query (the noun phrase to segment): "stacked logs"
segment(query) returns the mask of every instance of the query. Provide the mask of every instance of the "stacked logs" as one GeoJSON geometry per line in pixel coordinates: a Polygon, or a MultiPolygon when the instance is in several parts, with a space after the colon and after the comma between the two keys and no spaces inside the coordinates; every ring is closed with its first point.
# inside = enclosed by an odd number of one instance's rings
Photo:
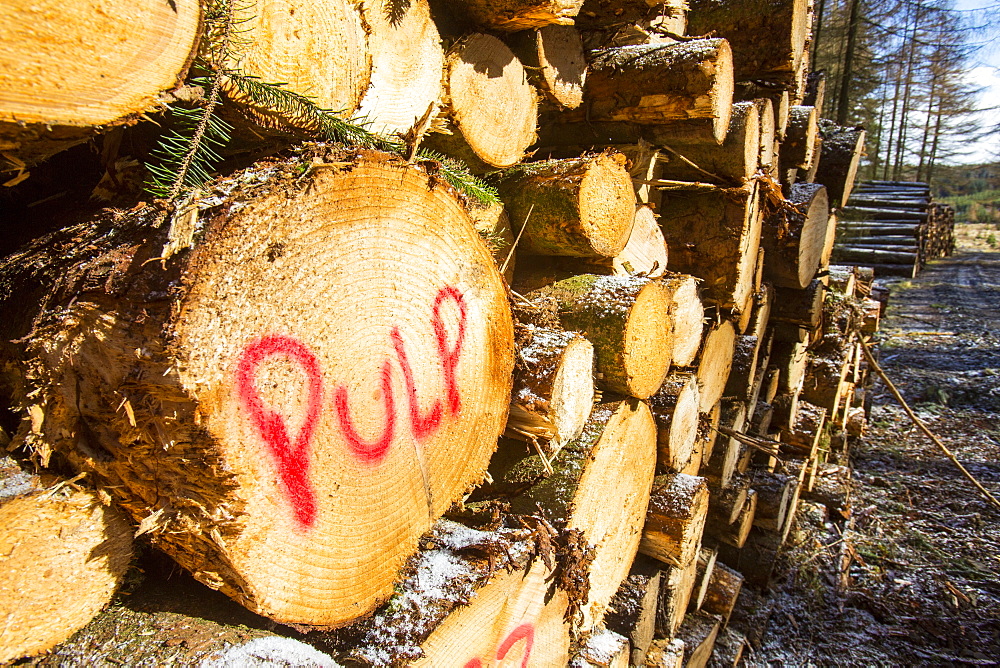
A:
{"type": "Polygon", "coordinates": [[[843,262],[863,264],[875,268],[877,276],[897,276],[911,278],[917,274],[928,260],[949,255],[954,251],[954,210],[950,206],[933,202],[927,183],[873,181],[864,183],[846,200],[847,205],[839,210],[840,222],[833,259],[843,262]]]}
{"type": "MultiPolygon", "coordinates": [[[[0,263],[2,402],[18,420],[9,447],[44,470],[72,471],[105,534],[109,585],[94,578],[91,614],[109,599],[129,549],[116,524],[124,522],[200,581],[275,622],[316,632],[310,639],[344,663],[481,665],[504,660],[530,665],[703,665],[713,656],[738,664],[748,632],[734,626],[744,582],[763,587],[802,496],[817,486],[828,450],[824,436],[856,426],[865,373],[853,332],[877,327],[878,303],[864,300],[871,273],[829,266],[836,222],[829,207],[850,195],[865,132],[819,122],[820,82],[806,89],[811,6],[805,2],[656,3],[609,0],[358,4],[345,1],[254,8],[235,68],[316,96],[319,105],[364,113],[379,132],[397,132],[492,176],[503,205],[479,206],[448,186],[437,164],[365,149],[307,143],[215,181],[167,217],[159,209],[109,210],[40,239],[0,263]],[[299,53],[298,29],[327,38],[313,55],[299,53]]],[[[186,61],[132,103],[92,118],[4,109],[4,141],[25,170],[58,148],[136,119],[183,71],[186,61]]],[[[242,111],[238,132],[274,140],[274,110],[256,108],[234,75],[219,85],[225,104],[242,111]]],[[[45,650],[87,621],[74,617],[48,643],[4,646],[0,661],[45,650]]],[[[11,576],[30,579],[39,557],[11,576]]],[[[41,541],[60,531],[35,522],[41,541]]]]}

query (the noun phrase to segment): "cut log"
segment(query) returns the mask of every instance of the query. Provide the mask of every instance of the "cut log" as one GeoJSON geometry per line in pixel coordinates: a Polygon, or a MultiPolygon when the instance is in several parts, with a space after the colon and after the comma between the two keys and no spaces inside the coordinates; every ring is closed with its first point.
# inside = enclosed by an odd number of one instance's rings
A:
{"type": "Polygon", "coordinates": [[[828,413],[827,409],[816,406],[807,400],[799,403],[798,409],[793,426],[781,428],[781,441],[794,447],[785,449],[793,456],[809,458],[814,457],[820,441],[823,435],[823,429],[828,413]]]}
{"type": "Polygon", "coordinates": [[[800,387],[808,361],[808,345],[807,341],[797,342],[788,342],[780,341],[775,343],[772,355],[779,372],[777,391],[784,393],[793,392],[796,388],[800,387]]]}
{"type": "MultiPolygon", "coordinates": [[[[292,92],[311,97],[320,108],[340,110],[349,115],[356,113],[372,80],[373,58],[366,21],[376,19],[375,33],[406,49],[386,33],[392,27],[380,21],[376,13],[385,8],[370,4],[367,10],[373,17],[363,17],[360,4],[344,0],[325,0],[318,2],[295,0],[288,2],[268,0],[248,6],[241,5],[233,10],[242,45],[234,51],[234,60],[227,65],[267,82],[281,82],[292,92]],[[310,63],[310,67],[302,67],[300,63],[310,63]]],[[[226,89],[233,100],[253,108],[252,116],[266,126],[272,126],[274,111],[256,106],[233,86],[226,89]]],[[[438,83],[424,73],[424,85],[431,87],[433,95],[423,92],[423,108],[415,111],[415,117],[423,116],[431,102],[436,101],[441,79],[438,70],[438,83]]],[[[420,24],[433,26],[426,7],[414,11],[414,27],[420,24]]],[[[441,62],[441,56],[424,53],[417,37],[413,36],[418,52],[431,59],[430,69],[441,62]]],[[[379,84],[384,84],[391,68],[398,64],[382,60],[379,84]]],[[[404,120],[407,129],[414,124],[415,118],[404,120]]],[[[432,38],[427,44],[440,50],[432,38]]],[[[375,40],[385,49],[385,43],[377,36],[375,40]]]]}
{"type": "Polygon", "coordinates": [[[424,550],[410,560],[393,597],[370,618],[339,631],[328,641],[343,661],[381,667],[398,666],[479,665],[508,657],[519,657],[522,664],[565,665],[569,658],[570,630],[564,618],[570,600],[567,592],[550,587],[551,572],[541,557],[530,559],[535,550],[527,531],[477,531],[449,521],[439,521],[426,539],[424,550]]]}
{"type": "Polygon", "coordinates": [[[668,248],[656,216],[651,207],[647,205],[637,205],[633,224],[625,247],[610,260],[613,275],[625,276],[638,274],[651,278],[658,278],[664,275],[668,262],[668,248]]]}
{"type": "Polygon", "coordinates": [[[829,356],[814,356],[809,359],[804,379],[802,398],[806,401],[823,408],[830,412],[834,412],[841,396],[849,367],[849,361],[839,354],[829,356]]]}
{"type": "Polygon", "coordinates": [[[761,235],[761,221],[758,187],[751,185],[736,189],[682,190],[668,192],[664,199],[659,220],[670,250],[669,268],[674,271],[693,275],[704,280],[703,291],[705,300],[723,307],[743,309],[753,291],[754,272],[761,235]]]}
{"type": "Polygon", "coordinates": [[[700,414],[699,432],[699,441],[702,445],[702,462],[705,463],[710,459],[713,453],[718,434],[717,428],[719,425],[721,413],[721,403],[716,403],[706,411],[704,411],[700,414]]]}
{"type": "Polygon", "coordinates": [[[819,168],[816,174],[816,182],[826,185],[831,204],[836,207],[843,206],[851,196],[858,168],[865,146],[866,132],[863,128],[839,126],[828,120],[820,120],[819,128],[823,141],[819,168]]]}
{"type": "Polygon", "coordinates": [[[702,609],[708,613],[721,615],[723,624],[727,624],[736,605],[744,579],[741,573],[724,564],[717,561],[708,585],[708,589],[702,609]]]}
{"type": "Polygon", "coordinates": [[[645,663],[639,664],[649,668],[682,668],[684,665],[684,641],[678,638],[671,639],[660,639],[653,642],[645,658],[645,663]]]}
{"type": "Polygon", "coordinates": [[[915,266],[919,264],[919,255],[915,252],[902,252],[870,247],[858,247],[839,245],[834,250],[834,258],[839,262],[844,262],[870,265],[879,264],[894,264],[910,266],[915,266]]]}
{"type": "Polygon", "coordinates": [[[850,221],[838,219],[838,237],[850,238],[857,236],[906,236],[914,239],[922,231],[923,227],[920,223],[913,221],[850,221]]]}
{"type": "MultiPolygon", "coordinates": [[[[396,0],[365,0],[362,5],[372,62],[370,82],[361,99],[357,115],[365,119],[371,131],[387,135],[408,132],[440,99],[442,91],[442,70],[444,66],[444,54],[438,29],[432,18],[428,0],[418,0],[401,3],[396,0]]],[[[304,59],[299,62],[313,63],[310,67],[317,67],[316,61],[304,59]]]]}
{"type": "Polygon", "coordinates": [[[607,49],[593,54],[585,87],[585,99],[587,103],[587,119],[595,121],[623,121],[644,124],[662,124],[694,118],[713,119],[715,140],[722,142],[728,129],[733,96],[732,53],[725,39],[704,39],[675,44],[647,44],[607,49]]]}
{"type": "Polygon", "coordinates": [[[736,2],[722,2],[718,0],[691,0],[688,21],[688,34],[699,35],[711,33],[730,40],[733,49],[736,81],[763,80],[789,85],[794,83],[796,72],[803,57],[810,27],[808,3],[804,0],[740,0],[736,2]]]}
{"type": "Polygon", "coordinates": [[[717,558],[717,548],[702,547],[699,552],[697,562],[697,569],[694,588],[693,588],[688,608],[691,612],[701,609],[706,596],[717,558]]]}
{"type": "Polygon", "coordinates": [[[657,637],[671,637],[676,634],[683,621],[690,602],[697,577],[697,560],[692,558],[691,562],[682,567],[676,566],[666,566],[662,576],[657,616],[656,631],[657,637]]]}
{"type": "Polygon", "coordinates": [[[784,140],[781,145],[780,158],[782,170],[795,168],[809,170],[813,163],[817,140],[819,136],[818,121],[818,116],[815,108],[801,105],[791,106],[789,113],[789,118],[784,140]]]}
{"type": "Polygon", "coordinates": [[[783,541],[782,533],[754,528],[749,534],[744,544],[738,548],[728,544],[720,545],[718,560],[743,574],[744,582],[759,589],[765,589],[769,586],[779,550],[783,541]]]}
{"type": "Polygon", "coordinates": [[[631,657],[629,639],[608,629],[603,629],[593,632],[579,649],[568,664],[569,668],[628,668],[631,657]]]}
{"type": "Polygon", "coordinates": [[[578,333],[537,327],[526,325],[520,337],[510,410],[505,435],[509,437],[547,443],[548,454],[554,454],[565,444],[579,437],[592,408],[594,397],[594,346],[578,333]]]}
{"type": "Polygon", "coordinates": [[[926,211],[909,211],[900,209],[863,207],[849,205],[841,208],[838,213],[844,220],[859,221],[915,221],[926,222],[928,215],[926,211]]]}
{"type": "Polygon", "coordinates": [[[525,490],[510,500],[512,512],[534,516],[541,510],[557,529],[576,529],[594,550],[594,558],[585,569],[589,580],[589,599],[582,607],[583,617],[580,628],[589,629],[600,623],[613,596],[627,576],[638,547],[654,475],[656,452],[656,426],[645,403],[632,399],[598,404],[594,409],[581,437],[563,448],[550,463],[537,454],[521,459],[505,471],[496,469],[498,461],[491,466],[494,493],[509,494],[525,490]],[[544,476],[549,467],[554,472],[544,476]]]}
{"type": "Polygon", "coordinates": [[[815,279],[803,290],[784,288],[777,288],[771,317],[777,322],[788,323],[811,330],[819,326],[822,318],[822,306],[825,294],[825,286],[819,279],[815,279]]]}
{"type": "Polygon", "coordinates": [[[674,152],[668,153],[661,167],[660,178],[684,181],[703,181],[714,176],[718,182],[740,185],[756,173],[760,159],[760,113],[755,102],[740,102],[733,105],[727,133],[723,143],[693,142],[684,141],[690,135],[684,126],[676,129],[669,125],[649,132],[650,140],[656,144],[671,147],[674,152]]]}
{"type": "Polygon", "coordinates": [[[635,277],[598,276],[587,274],[562,281],[528,294],[528,298],[536,302],[548,301],[557,305],[559,319],[565,329],[582,332],[594,345],[597,370],[600,375],[598,383],[602,388],[640,398],[647,398],[658,390],[669,370],[671,357],[670,330],[667,295],[660,284],[653,280],[635,277]]]}
{"type": "Polygon", "coordinates": [[[4,629],[0,636],[0,662],[4,663],[48,651],[83,627],[110,602],[131,561],[133,528],[119,511],[109,506],[93,491],[62,482],[45,489],[38,478],[21,472],[8,457],[0,460],[0,592],[0,615],[4,629]]]}
{"type": "Polygon", "coordinates": [[[101,5],[101,12],[88,3],[63,4],[57,3],[7,2],[0,11],[0,91],[0,148],[29,167],[63,150],[83,142],[100,129],[133,122],[142,114],[160,106],[160,96],[181,85],[199,37],[200,8],[197,0],[178,0],[175,4],[159,3],[138,6],[126,0],[101,5]]]}
{"type": "Polygon", "coordinates": [[[704,342],[699,356],[697,374],[701,412],[707,412],[722,399],[731,369],[736,339],[735,328],[729,320],[723,320],[710,327],[704,338],[704,342]]]}
{"type": "MultiPolygon", "coordinates": [[[[714,484],[720,487],[728,487],[735,472],[742,448],[740,442],[734,437],[720,434],[717,438],[711,457],[703,463],[702,473],[714,484]]],[[[721,409],[718,427],[737,432],[742,432],[746,423],[747,413],[747,403],[725,399],[720,402],[721,409]]]]}
{"type": "Polygon", "coordinates": [[[536,95],[519,60],[505,44],[492,35],[474,34],[462,39],[451,48],[446,57],[445,63],[443,109],[431,128],[436,131],[425,139],[425,144],[464,161],[477,173],[511,166],[521,161],[528,146],[534,142],[538,111],[536,95]]]}
{"type": "Polygon", "coordinates": [[[757,491],[757,506],[754,519],[754,525],[761,528],[781,532],[784,528],[793,495],[798,484],[797,480],[790,476],[760,470],[756,470],[751,475],[753,489],[757,491]]]}
{"type": "Polygon", "coordinates": [[[633,564],[630,573],[610,603],[605,618],[607,628],[630,639],[632,649],[632,663],[640,666],[653,641],[659,596],[662,568],[656,561],[639,555],[633,564]]]}
{"type": "Polygon", "coordinates": [[[685,644],[685,668],[704,668],[711,658],[716,638],[720,628],[720,619],[714,615],[699,612],[688,614],[685,618],[678,634],[685,644]]]}
{"type": "Polygon", "coordinates": [[[129,215],[107,212],[98,219],[61,231],[0,262],[5,292],[0,297],[4,335],[34,332],[6,363],[23,374],[25,396],[13,397],[34,420],[16,438],[46,462],[55,453],[107,491],[163,550],[203,582],[277,622],[316,626],[341,625],[373,609],[390,594],[398,571],[432,521],[484,475],[510,404],[513,335],[506,289],[486,248],[454,193],[419,168],[385,154],[315,146],[306,161],[348,166],[301,174],[302,157],[249,170],[221,183],[200,218],[180,215],[168,226],[149,208],[129,215]],[[27,303],[43,305],[41,313],[24,313],[27,303]]]}
{"type": "Polygon", "coordinates": [[[636,214],[636,201],[630,176],[625,168],[625,156],[610,151],[580,158],[530,163],[510,170],[501,181],[499,189],[515,228],[525,228],[519,246],[520,251],[531,254],[589,257],[614,257],[623,250],[629,238],[636,214]]]}
{"type": "Polygon", "coordinates": [[[687,367],[693,365],[701,348],[704,325],[704,305],[701,299],[697,279],[691,275],[670,273],[664,276],[660,281],[670,296],[670,314],[672,338],[672,363],[676,366],[687,367]]]}
{"type": "Polygon", "coordinates": [[[549,25],[536,30],[516,33],[510,42],[512,49],[519,57],[540,90],[547,99],[564,109],[577,109],[583,102],[583,88],[587,71],[587,65],[579,32],[575,27],[567,25],[549,25]]]}
{"type": "Polygon", "coordinates": [[[684,568],[696,558],[707,514],[709,494],[705,478],[676,473],[658,476],[654,482],[639,550],[642,553],[679,568],[684,568]]]}
{"type": "Polygon", "coordinates": [[[724,397],[737,399],[741,401],[749,401],[752,391],[757,362],[757,355],[760,348],[760,339],[755,335],[739,335],[736,340],[731,371],[729,375],[724,393],[724,397]]]}
{"type": "MultiPolygon", "coordinates": [[[[815,107],[821,115],[824,107],[827,84],[827,76],[825,71],[816,71],[814,72],[809,72],[806,78],[806,87],[802,102],[803,105],[815,107]]],[[[810,42],[812,41],[810,36],[810,42]]]]}
{"type": "Polygon", "coordinates": [[[583,0],[504,0],[497,2],[490,0],[460,0],[456,2],[448,1],[447,9],[466,21],[476,26],[503,32],[514,32],[552,25],[572,25],[583,3],[583,0]]]}
{"type": "Polygon", "coordinates": [[[697,440],[699,424],[699,393],[696,375],[688,374],[672,374],[667,377],[658,392],[650,398],[649,404],[657,425],[658,466],[662,469],[679,472],[690,462],[697,440]]]}
{"type": "Polygon", "coordinates": [[[709,513],[717,519],[720,524],[731,524],[736,522],[744,506],[750,490],[750,477],[746,475],[735,474],[725,488],[709,482],[710,501],[709,513]]]}
{"type": "Polygon", "coordinates": [[[720,545],[726,545],[736,548],[743,547],[753,527],[753,520],[756,511],[757,497],[756,491],[752,489],[748,491],[746,499],[736,521],[732,523],[722,523],[718,517],[710,515],[707,520],[705,527],[705,536],[710,538],[720,545]]]}
{"type": "Polygon", "coordinates": [[[825,187],[818,184],[804,183],[791,186],[789,197],[780,209],[765,217],[761,243],[766,252],[765,275],[779,288],[804,289],[808,287],[819,267],[826,241],[830,219],[829,206],[825,187]]]}
{"type": "Polygon", "coordinates": [[[712,658],[713,663],[726,667],[735,668],[740,665],[748,642],[745,636],[739,631],[727,626],[723,626],[716,638],[712,658]]]}

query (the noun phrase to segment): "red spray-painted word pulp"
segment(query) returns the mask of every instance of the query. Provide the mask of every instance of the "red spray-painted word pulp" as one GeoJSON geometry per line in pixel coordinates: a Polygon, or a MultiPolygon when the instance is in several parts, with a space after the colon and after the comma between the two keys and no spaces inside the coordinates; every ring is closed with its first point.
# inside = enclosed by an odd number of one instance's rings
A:
{"type": "MultiPolygon", "coordinates": [[[[238,361],[235,382],[238,397],[260,435],[277,467],[281,484],[291,504],[296,521],[305,529],[314,526],[317,512],[316,494],[309,481],[309,463],[311,444],[320,420],[324,395],[322,376],[318,359],[307,346],[291,336],[271,334],[251,342],[243,351],[238,361]],[[285,357],[302,367],[307,379],[306,413],[301,427],[293,442],[282,415],[266,408],[255,383],[256,372],[264,361],[277,356],[285,357]]],[[[446,286],[437,293],[432,310],[432,323],[445,391],[445,402],[438,398],[424,416],[420,414],[415,380],[399,327],[392,327],[390,337],[408,396],[410,424],[415,438],[424,440],[440,428],[445,411],[454,418],[461,410],[461,399],[456,374],[466,332],[467,308],[463,295],[454,287],[446,286]],[[458,308],[458,326],[454,342],[449,346],[448,333],[440,310],[448,299],[458,308]]],[[[393,362],[388,356],[383,362],[379,376],[385,419],[381,435],[373,439],[366,439],[359,434],[351,418],[349,394],[346,385],[337,385],[333,391],[333,405],[339,426],[352,454],[364,463],[377,464],[385,458],[397,429],[396,401],[392,386],[393,362]]]]}
{"type": "MultiPolygon", "coordinates": [[[[521,663],[521,668],[527,668],[531,655],[534,639],[534,628],[532,624],[525,623],[518,626],[512,630],[498,648],[496,655],[496,660],[503,660],[515,644],[524,638],[525,642],[523,657],[521,663]]],[[[477,657],[469,660],[463,668],[482,668],[483,664],[481,659],[477,657]]]]}

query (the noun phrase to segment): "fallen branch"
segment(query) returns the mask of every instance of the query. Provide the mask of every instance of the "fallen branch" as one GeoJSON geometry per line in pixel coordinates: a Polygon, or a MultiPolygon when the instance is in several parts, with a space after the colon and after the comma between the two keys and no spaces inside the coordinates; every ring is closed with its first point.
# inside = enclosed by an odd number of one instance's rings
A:
{"type": "Polygon", "coordinates": [[[986,498],[990,504],[1000,510],[1000,501],[975,478],[959,461],[955,455],[938,439],[911,409],[899,391],[876,361],[863,337],[860,332],[855,331],[856,337],[860,343],[864,354],[871,368],[875,370],[915,425],[930,439],[938,446],[953,463],[975,486],[986,498]]]}

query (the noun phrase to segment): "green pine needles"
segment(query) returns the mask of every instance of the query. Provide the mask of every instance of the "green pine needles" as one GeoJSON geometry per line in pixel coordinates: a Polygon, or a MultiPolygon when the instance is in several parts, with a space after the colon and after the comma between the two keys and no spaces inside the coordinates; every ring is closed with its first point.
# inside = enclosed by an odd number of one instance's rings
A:
{"type": "MultiPolygon", "coordinates": [[[[174,201],[183,194],[198,188],[208,181],[222,159],[219,151],[229,144],[233,127],[215,114],[226,96],[240,100],[231,109],[244,114],[261,113],[278,120],[288,132],[354,147],[377,149],[409,158],[412,150],[402,138],[379,135],[370,131],[364,119],[344,118],[342,113],[320,107],[312,98],[290,90],[282,83],[266,82],[229,65],[238,60],[236,51],[246,42],[241,36],[237,14],[245,15],[245,8],[235,9],[232,0],[212,0],[206,9],[206,36],[188,84],[203,91],[203,98],[187,107],[179,103],[170,107],[171,129],[163,134],[147,165],[149,173],[145,188],[151,195],[174,201]]],[[[500,202],[495,189],[470,173],[466,165],[457,160],[423,149],[418,149],[412,158],[434,164],[432,171],[466,197],[486,207],[500,202]]]]}

